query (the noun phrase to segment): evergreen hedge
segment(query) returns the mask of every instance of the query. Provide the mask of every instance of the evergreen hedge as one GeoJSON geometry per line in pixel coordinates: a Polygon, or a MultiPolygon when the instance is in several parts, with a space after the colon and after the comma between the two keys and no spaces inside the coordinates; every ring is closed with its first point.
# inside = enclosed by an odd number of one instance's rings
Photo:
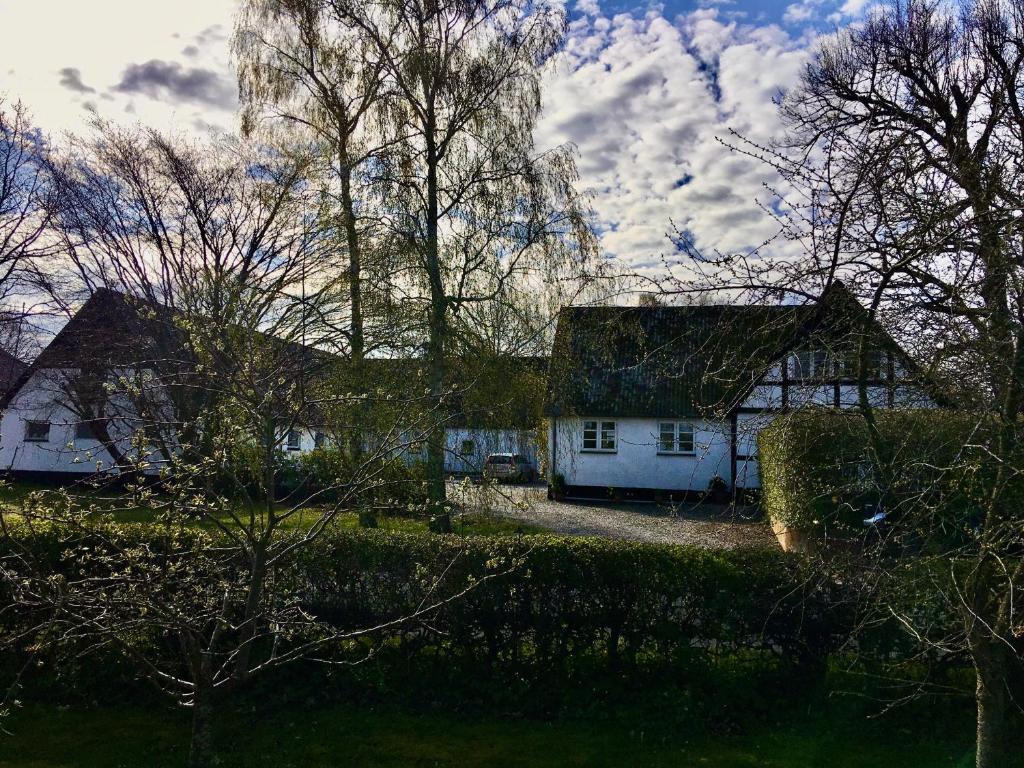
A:
{"type": "MultiPolygon", "coordinates": [[[[950,536],[967,527],[984,494],[990,491],[993,470],[999,465],[985,447],[992,443],[994,423],[978,414],[940,410],[905,410],[877,409],[874,414],[879,434],[880,456],[872,449],[866,422],[858,409],[805,408],[782,415],[758,434],[758,445],[762,490],[762,502],[769,519],[788,527],[840,535],[864,533],[864,521],[878,511],[885,511],[887,524],[913,516],[912,525],[931,536],[942,530],[950,536]]],[[[1020,495],[1023,487],[1005,489],[1020,495]]]]}
{"type": "MultiPolygon", "coordinates": [[[[471,656],[495,662],[517,662],[538,670],[596,664],[614,667],[640,659],[656,664],[695,658],[819,669],[846,628],[836,586],[813,572],[801,558],[770,550],[715,551],[608,540],[550,536],[506,537],[469,537],[359,530],[324,533],[276,573],[277,589],[288,599],[299,599],[317,619],[343,628],[373,627],[410,614],[424,604],[462,594],[425,618],[373,634],[371,642],[397,641],[411,654],[471,656]]],[[[172,553],[171,561],[187,556],[201,572],[204,552],[220,551],[218,534],[194,529],[159,532],[160,526],[117,525],[106,531],[110,547],[172,553]]],[[[75,534],[52,527],[18,536],[18,546],[26,546],[53,571],[73,579],[105,567],[93,543],[88,550],[74,546],[75,534]]],[[[0,617],[7,630],[26,623],[13,609],[0,617]]],[[[0,559],[12,542],[0,540],[0,559]]]]}

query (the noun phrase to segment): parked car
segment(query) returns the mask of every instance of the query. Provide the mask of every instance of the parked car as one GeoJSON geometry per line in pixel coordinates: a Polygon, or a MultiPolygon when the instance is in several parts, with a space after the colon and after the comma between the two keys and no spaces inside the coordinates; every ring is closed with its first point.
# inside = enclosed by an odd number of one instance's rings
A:
{"type": "Polygon", "coordinates": [[[518,454],[504,453],[495,453],[488,456],[484,462],[483,471],[484,478],[492,478],[500,481],[515,482],[535,482],[537,474],[535,469],[527,457],[518,454]]]}

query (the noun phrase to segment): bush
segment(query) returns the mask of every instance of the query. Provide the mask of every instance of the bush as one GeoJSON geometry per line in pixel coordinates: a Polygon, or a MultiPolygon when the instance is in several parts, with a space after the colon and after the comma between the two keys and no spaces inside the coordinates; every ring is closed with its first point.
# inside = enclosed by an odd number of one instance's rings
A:
{"type": "MultiPolygon", "coordinates": [[[[864,520],[877,511],[886,511],[886,524],[904,520],[906,530],[917,530],[922,536],[955,535],[969,528],[999,462],[993,461],[983,446],[991,441],[993,424],[976,414],[933,410],[880,410],[874,413],[880,437],[880,461],[871,449],[867,425],[859,410],[802,409],[778,418],[758,436],[763,506],[772,521],[791,527],[842,535],[864,533],[864,520]]],[[[1024,497],[1024,479],[1014,479],[1015,487],[1005,489],[1015,497],[1024,497]]]]}
{"type": "MultiPolygon", "coordinates": [[[[465,594],[445,605],[425,625],[417,623],[394,631],[430,653],[485,654],[490,660],[530,659],[538,665],[574,665],[586,657],[605,659],[611,666],[640,656],[670,661],[698,654],[714,658],[765,658],[802,664],[822,662],[842,628],[834,586],[820,578],[810,578],[804,559],[772,550],[718,551],[574,537],[532,536],[528,538],[439,536],[358,529],[323,533],[278,574],[285,594],[306,604],[313,615],[338,626],[375,626],[413,613],[428,600],[444,599],[468,589],[465,594]]],[[[109,547],[144,547],[148,557],[195,557],[190,569],[206,567],[203,553],[218,550],[217,533],[185,529],[159,533],[147,525],[114,525],[105,530],[109,547]]],[[[17,537],[53,573],[81,579],[100,566],[96,551],[78,550],[75,532],[52,526],[17,537]]],[[[12,541],[0,542],[0,560],[12,541]]]]}
{"type": "Polygon", "coordinates": [[[763,659],[819,668],[841,629],[831,588],[818,579],[808,579],[803,560],[775,551],[712,552],[700,549],[581,538],[532,537],[528,540],[476,537],[471,540],[373,531],[326,536],[304,552],[292,572],[313,613],[341,624],[379,624],[412,613],[427,594],[450,595],[474,584],[465,595],[445,606],[424,626],[409,627],[406,639],[433,654],[481,655],[492,661],[528,661],[539,668],[582,664],[585,658],[604,659],[611,667],[643,657],[671,663],[696,654],[712,658],[763,659]]]}
{"type": "MultiPolygon", "coordinates": [[[[279,498],[295,499],[309,497],[320,503],[333,503],[344,497],[355,483],[358,491],[353,501],[398,510],[420,507],[426,500],[425,473],[422,463],[409,463],[398,457],[352,460],[342,449],[324,446],[307,452],[293,453],[278,451],[275,455],[275,492],[279,498]]],[[[233,448],[218,488],[229,496],[242,490],[258,494],[263,481],[262,454],[256,446],[243,443],[233,448]]]]}

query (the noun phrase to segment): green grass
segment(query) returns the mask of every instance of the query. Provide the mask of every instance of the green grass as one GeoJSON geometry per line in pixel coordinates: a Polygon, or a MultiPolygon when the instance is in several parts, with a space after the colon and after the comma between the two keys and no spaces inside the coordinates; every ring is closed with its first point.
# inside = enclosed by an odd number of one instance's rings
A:
{"type": "MultiPolygon", "coordinates": [[[[558,766],[636,767],[777,768],[965,768],[972,763],[968,727],[937,732],[924,718],[914,733],[881,720],[838,721],[822,715],[737,737],[652,737],[628,723],[542,722],[524,720],[366,711],[341,706],[263,714],[233,713],[221,720],[219,742],[224,768],[239,766],[357,766],[361,768],[456,767],[554,768],[558,766]]],[[[67,709],[32,707],[17,711],[3,724],[9,735],[0,734],[0,768],[68,768],[74,766],[184,766],[188,735],[188,718],[185,712],[133,708],[67,709]]]]}
{"type": "MultiPolygon", "coordinates": [[[[105,491],[79,490],[69,491],[70,495],[84,505],[92,505],[112,522],[127,523],[143,523],[154,522],[157,513],[152,508],[128,506],[125,497],[105,491]]],[[[453,532],[458,535],[526,535],[544,532],[540,528],[497,516],[483,513],[469,513],[456,516],[453,522],[453,532]]],[[[0,484],[0,503],[14,520],[18,518],[18,511],[34,494],[44,495],[55,490],[50,486],[20,482],[0,484]]],[[[426,519],[402,515],[378,514],[378,527],[384,530],[414,533],[428,533],[428,525],[426,519]]],[[[287,529],[304,529],[320,518],[323,510],[311,507],[299,510],[288,518],[281,526],[287,529]]],[[[355,511],[337,512],[331,525],[341,530],[359,527],[358,515],[355,511]]],[[[233,524],[230,513],[219,516],[220,521],[229,525],[233,524]]],[[[213,527],[213,522],[208,520],[194,523],[203,527],[213,527]]],[[[239,508],[239,517],[244,522],[247,518],[245,510],[239,508]]]]}

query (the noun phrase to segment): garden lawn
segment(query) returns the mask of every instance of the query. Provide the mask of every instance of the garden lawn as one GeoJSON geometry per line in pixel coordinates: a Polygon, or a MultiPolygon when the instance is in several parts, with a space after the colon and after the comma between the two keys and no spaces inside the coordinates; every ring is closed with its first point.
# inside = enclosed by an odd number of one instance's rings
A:
{"type": "MultiPolygon", "coordinates": [[[[762,726],[745,737],[653,737],[631,726],[627,718],[621,723],[540,722],[514,719],[460,717],[442,714],[417,715],[329,707],[318,709],[277,711],[274,715],[232,714],[221,720],[219,737],[224,767],[355,766],[362,768],[482,768],[486,767],[551,768],[558,766],[755,768],[931,768],[972,766],[969,721],[941,730],[923,718],[919,728],[898,727],[883,719],[839,721],[821,715],[801,721],[789,720],[777,730],[762,726]]],[[[0,768],[69,768],[73,766],[184,766],[187,748],[188,720],[185,712],[134,708],[68,709],[33,706],[15,712],[1,727],[10,734],[0,733],[0,768]]]]}
{"type": "MultiPolygon", "coordinates": [[[[508,518],[478,512],[456,515],[453,519],[453,532],[458,535],[479,535],[496,536],[544,533],[544,529],[508,518]]],[[[73,490],[68,492],[83,505],[92,505],[112,522],[125,523],[139,523],[156,522],[156,514],[153,509],[135,506],[126,506],[125,498],[109,492],[73,490]]],[[[0,485],[0,503],[12,520],[17,520],[19,508],[34,494],[43,495],[57,490],[49,486],[23,482],[8,482],[0,485]]],[[[420,516],[378,514],[378,527],[384,530],[412,533],[428,533],[428,522],[420,516]]],[[[299,510],[281,524],[284,529],[299,529],[308,527],[319,518],[320,512],[314,508],[299,510]]],[[[357,512],[339,512],[331,524],[338,529],[354,529],[360,526],[357,512]]],[[[225,514],[221,519],[229,525],[233,524],[230,515],[225,514]]],[[[205,527],[214,527],[211,522],[197,523],[205,527]]],[[[243,511],[240,517],[243,521],[247,519],[243,511]]]]}

